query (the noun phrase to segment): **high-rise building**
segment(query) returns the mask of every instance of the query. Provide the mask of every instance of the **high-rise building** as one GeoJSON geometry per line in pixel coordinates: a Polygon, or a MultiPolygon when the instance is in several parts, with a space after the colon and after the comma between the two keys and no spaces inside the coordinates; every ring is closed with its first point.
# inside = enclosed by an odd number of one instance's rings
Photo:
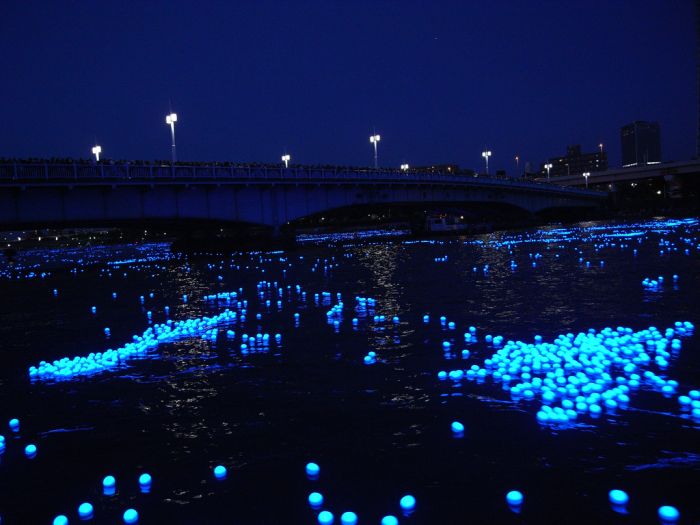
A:
{"type": "Polygon", "coordinates": [[[602,150],[590,153],[581,153],[581,146],[577,144],[568,146],[566,156],[553,158],[550,159],[541,165],[540,176],[548,176],[547,172],[546,165],[551,165],[549,172],[549,177],[554,177],[570,175],[580,175],[585,172],[602,171],[606,170],[608,166],[607,153],[602,150]]]}
{"type": "Polygon", "coordinates": [[[622,166],[626,167],[661,163],[660,131],[659,124],[655,122],[637,121],[621,127],[622,166]]]}

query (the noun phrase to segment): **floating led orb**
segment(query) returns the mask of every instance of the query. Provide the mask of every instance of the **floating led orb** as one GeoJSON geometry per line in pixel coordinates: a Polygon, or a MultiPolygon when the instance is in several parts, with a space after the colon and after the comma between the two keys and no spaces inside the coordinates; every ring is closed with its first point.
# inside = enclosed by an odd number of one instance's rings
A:
{"type": "Polygon", "coordinates": [[[319,524],[320,525],[329,525],[333,524],[334,520],[334,517],[332,513],[328,511],[323,511],[321,512],[320,512],[317,519],[319,524]]]}
{"type": "Polygon", "coordinates": [[[658,515],[661,520],[665,522],[676,522],[680,517],[680,513],[675,507],[671,506],[661,506],[658,510],[658,515]]]}
{"type": "Polygon", "coordinates": [[[343,513],[340,518],[341,521],[341,525],[357,525],[358,521],[358,517],[357,516],[354,512],[349,511],[343,513]]]}
{"type": "Polygon", "coordinates": [[[388,515],[383,517],[381,521],[381,525],[398,525],[399,523],[398,519],[394,516],[392,515],[388,515]]]}
{"type": "Polygon", "coordinates": [[[138,482],[139,480],[139,485],[142,492],[149,492],[152,484],[152,479],[151,475],[147,473],[144,473],[139,476],[138,482]]]}
{"type": "Polygon", "coordinates": [[[226,478],[227,476],[227,468],[221,465],[219,465],[214,468],[213,472],[216,479],[221,480],[226,478]]]}
{"type": "Polygon", "coordinates": [[[400,506],[402,510],[407,511],[411,511],[415,509],[416,503],[415,497],[411,495],[404,495],[400,500],[400,506]]]}
{"type": "Polygon", "coordinates": [[[524,500],[523,494],[520,491],[514,490],[506,493],[506,499],[507,503],[511,506],[518,507],[522,505],[524,500]]]}
{"type": "Polygon", "coordinates": [[[14,418],[9,420],[9,428],[14,432],[19,432],[20,427],[20,423],[18,419],[14,418]]]}
{"type": "Polygon", "coordinates": [[[629,500],[628,494],[624,491],[618,489],[614,489],[609,492],[609,500],[612,505],[623,506],[627,504],[629,500]]]}
{"type": "Polygon", "coordinates": [[[305,468],[305,469],[307,476],[311,478],[315,478],[319,477],[320,469],[319,465],[313,462],[308,462],[305,468]]]}
{"type": "Polygon", "coordinates": [[[106,488],[114,489],[116,485],[116,480],[114,476],[111,475],[107,475],[103,480],[103,488],[108,489],[106,488]]]}
{"type": "Polygon", "coordinates": [[[59,515],[55,517],[53,521],[53,525],[68,525],[69,521],[67,517],[64,515],[59,515]]]}
{"type": "Polygon", "coordinates": [[[84,520],[89,519],[93,517],[94,510],[93,505],[88,502],[83,502],[85,503],[80,504],[78,508],[78,513],[80,518],[84,520]]]}
{"type": "Polygon", "coordinates": [[[308,499],[309,504],[314,508],[318,508],[319,507],[323,504],[324,498],[322,494],[318,492],[313,492],[309,494],[308,499]]]}
{"type": "Polygon", "coordinates": [[[451,428],[452,432],[456,435],[460,435],[464,433],[464,426],[461,422],[455,421],[451,423],[451,428]]]}
{"type": "Polygon", "coordinates": [[[25,447],[24,452],[25,450],[25,456],[30,459],[32,459],[36,456],[37,452],[37,446],[33,444],[29,444],[25,447]]]}
{"type": "Polygon", "coordinates": [[[138,522],[138,518],[139,518],[138,512],[134,509],[128,509],[124,512],[123,517],[123,519],[124,523],[129,524],[133,524],[138,522]]]}

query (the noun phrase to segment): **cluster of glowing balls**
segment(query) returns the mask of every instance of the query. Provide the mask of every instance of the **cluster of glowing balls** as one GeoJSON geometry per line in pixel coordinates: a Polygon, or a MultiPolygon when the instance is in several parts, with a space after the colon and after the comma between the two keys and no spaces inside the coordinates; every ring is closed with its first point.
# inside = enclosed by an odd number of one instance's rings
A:
{"type": "MultiPolygon", "coordinates": [[[[315,510],[320,511],[317,516],[317,521],[319,525],[332,525],[335,521],[335,516],[330,510],[320,510],[323,506],[325,501],[324,497],[320,492],[314,491],[308,495],[307,500],[311,508],[315,510]]],[[[414,512],[416,505],[416,500],[413,495],[407,494],[400,498],[399,505],[405,516],[409,516],[414,512]]],[[[346,511],[341,514],[340,520],[341,525],[357,525],[358,521],[358,517],[356,513],[351,511],[346,511]]],[[[305,471],[309,480],[317,480],[320,473],[320,468],[318,464],[314,462],[310,462],[306,464],[305,471]]],[[[398,525],[398,518],[392,515],[386,515],[381,520],[381,525],[398,525]]]]}
{"type": "Polygon", "coordinates": [[[90,375],[117,367],[132,357],[145,355],[152,349],[161,344],[204,335],[219,325],[232,322],[236,316],[236,312],[226,309],[218,315],[178,321],[169,320],[162,324],[156,324],[146,329],[141,336],[133,336],[133,341],[117,349],[109,349],[103,352],[90,353],[86,356],[70,358],[66,357],[51,362],[41,361],[38,366],[29,366],[29,378],[36,380],[69,380],[76,377],[90,375]]]}
{"type": "Polygon", "coordinates": [[[375,364],[376,362],[376,352],[372,351],[370,351],[364,356],[363,360],[364,364],[369,365],[375,364]]]}
{"type": "MultiPolygon", "coordinates": [[[[598,332],[592,328],[585,333],[559,335],[553,342],[544,342],[541,336],[536,336],[534,343],[509,340],[480,366],[475,364],[466,370],[439,371],[438,378],[443,380],[448,378],[457,383],[464,377],[471,380],[483,381],[487,377],[503,385],[515,400],[539,400],[542,404],[537,414],[537,420],[542,424],[559,425],[575,422],[579,416],[587,414],[592,416],[627,408],[630,402],[630,396],[643,385],[666,395],[675,395],[679,382],[664,378],[651,368],[664,370],[675,352],[681,349],[681,338],[693,334],[694,325],[690,322],[679,322],[662,332],[653,327],[638,332],[626,327],[606,328],[598,332]]],[[[682,407],[690,409],[693,417],[700,417],[700,394],[694,389],[685,396],[680,396],[678,400],[682,407]]],[[[497,348],[503,341],[491,338],[492,345],[497,348]]]]}
{"type": "Polygon", "coordinates": [[[663,284],[664,280],[663,276],[660,276],[656,279],[646,278],[642,280],[642,285],[645,289],[653,291],[658,291],[659,287],[663,284]]]}
{"type": "MultiPolygon", "coordinates": [[[[91,520],[94,517],[95,509],[92,503],[88,502],[84,502],[79,505],[77,510],[79,518],[83,521],[91,520]]],[[[103,493],[108,496],[112,496],[116,494],[116,480],[113,475],[109,475],[104,478],[102,483],[103,487],[103,493]]],[[[124,523],[129,525],[138,523],[139,519],[139,512],[132,508],[128,508],[122,515],[122,519],[124,523]]],[[[142,492],[149,492],[143,487],[150,487],[152,480],[150,474],[145,473],[138,477],[142,492]]],[[[57,515],[53,521],[53,525],[68,525],[69,521],[65,515],[57,515]]]]}

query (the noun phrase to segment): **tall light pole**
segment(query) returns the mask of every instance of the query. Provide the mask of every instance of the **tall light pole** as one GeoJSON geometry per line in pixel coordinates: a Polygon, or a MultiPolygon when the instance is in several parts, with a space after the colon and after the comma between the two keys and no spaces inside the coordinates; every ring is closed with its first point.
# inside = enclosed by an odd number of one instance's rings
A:
{"type": "Polygon", "coordinates": [[[486,175],[488,175],[489,171],[488,165],[489,163],[489,158],[492,154],[492,152],[488,150],[482,152],[482,156],[485,160],[486,171],[486,175]]]}
{"type": "Polygon", "coordinates": [[[544,167],[547,171],[547,179],[549,182],[550,178],[550,171],[553,166],[551,163],[548,163],[544,165],[544,167]]]}
{"type": "Polygon", "coordinates": [[[177,122],[177,113],[172,113],[166,116],[166,124],[170,126],[171,130],[171,135],[172,141],[171,150],[172,162],[173,164],[177,161],[176,155],[175,132],[175,122],[177,122]]]}
{"type": "Polygon", "coordinates": [[[379,142],[381,138],[379,134],[375,134],[375,135],[370,136],[370,143],[372,143],[374,147],[374,168],[377,169],[378,167],[378,142],[379,142]]]}
{"type": "Polygon", "coordinates": [[[409,164],[405,163],[403,164],[401,164],[400,169],[405,172],[408,171],[409,167],[409,164]]]}
{"type": "Polygon", "coordinates": [[[286,154],[281,157],[281,159],[285,165],[285,169],[288,168],[288,164],[291,159],[290,155],[288,154],[286,154]]]}
{"type": "Polygon", "coordinates": [[[585,184],[586,190],[588,187],[588,179],[590,175],[590,172],[585,172],[582,174],[585,179],[585,184]]]}
{"type": "Polygon", "coordinates": [[[603,143],[599,143],[599,146],[598,144],[601,154],[603,151],[603,143]]]}
{"type": "Polygon", "coordinates": [[[519,176],[520,176],[519,165],[519,157],[517,154],[515,157],[516,167],[516,171],[518,175],[519,176]]]}
{"type": "Polygon", "coordinates": [[[96,158],[96,162],[99,162],[99,156],[102,150],[101,151],[101,146],[97,145],[95,145],[92,149],[92,154],[94,154],[96,158]]]}

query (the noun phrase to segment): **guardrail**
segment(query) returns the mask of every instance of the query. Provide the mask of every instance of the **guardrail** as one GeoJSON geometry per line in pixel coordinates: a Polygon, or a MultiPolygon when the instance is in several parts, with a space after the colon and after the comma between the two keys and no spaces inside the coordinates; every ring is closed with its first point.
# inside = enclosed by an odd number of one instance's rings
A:
{"type": "Polygon", "coordinates": [[[147,181],[156,182],[175,181],[190,182],[224,181],[264,182],[315,181],[381,182],[450,183],[487,185],[499,187],[546,190],[566,193],[589,194],[597,197],[601,192],[574,189],[547,183],[477,175],[464,175],[445,172],[427,172],[353,168],[275,167],[198,165],[142,164],[119,163],[115,164],[99,163],[0,163],[0,183],[76,183],[114,182],[135,183],[147,181]]]}

